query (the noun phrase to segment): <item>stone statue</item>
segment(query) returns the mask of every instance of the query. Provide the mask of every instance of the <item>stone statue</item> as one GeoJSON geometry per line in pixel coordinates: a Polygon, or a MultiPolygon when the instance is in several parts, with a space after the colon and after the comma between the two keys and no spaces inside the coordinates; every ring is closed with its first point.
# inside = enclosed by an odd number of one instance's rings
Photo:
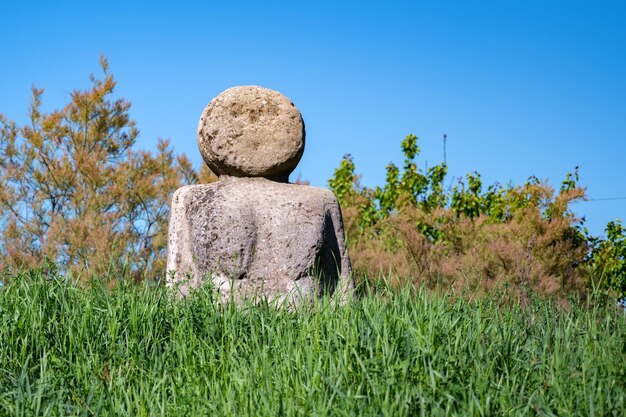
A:
{"type": "Polygon", "coordinates": [[[344,299],[353,287],[350,262],[347,254],[340,208],[334,194],[327,189],[288,183],[288,178],[303,154],[305,138],[304,123],[300,112],[288,98],[278,92],[255,86],[242,86],[226,90],[209,103],[202,114],[198,129],[198,145],[204,161],[219,178],[216,183],[181,187],[173,195],[168,239],[167,282],[184,296],[208,280],[219,290],[224,301],[231,299],[258,298],[294,304],[326,294],[344,299]]]}

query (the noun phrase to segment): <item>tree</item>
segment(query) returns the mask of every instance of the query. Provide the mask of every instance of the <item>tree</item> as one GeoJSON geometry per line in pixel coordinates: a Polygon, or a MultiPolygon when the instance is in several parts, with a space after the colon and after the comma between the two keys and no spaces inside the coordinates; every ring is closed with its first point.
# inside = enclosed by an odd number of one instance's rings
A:
{"type": "MultiPolygon", "coordinates": [[[[195,171],[186,155],[174,155],[168,141],[159,139],[156,153],[132,149],[140,132],[129,115],[130,103],[121,98],[113,98],[116,82],[109,72],[107,59],[102,57],[100,61],[103,74],[101,78],[91,77],[92,86],[84,91],[74,90],[65,108],[47,113],[41,111],[42,89],[33,88],[29,115],[30,125],[21,127],[0,114],[0,263],[7,267],[32,267],[38,265],[46,258],[58,263],[68,272],[85,277],[113,270],[130,272],[135,279],[164,276],[170,195],[180,186],[198,182],[200,174],[195,171]]],[[[210,173],[202,172],[206,181],[211,179],[210,173]]]]}

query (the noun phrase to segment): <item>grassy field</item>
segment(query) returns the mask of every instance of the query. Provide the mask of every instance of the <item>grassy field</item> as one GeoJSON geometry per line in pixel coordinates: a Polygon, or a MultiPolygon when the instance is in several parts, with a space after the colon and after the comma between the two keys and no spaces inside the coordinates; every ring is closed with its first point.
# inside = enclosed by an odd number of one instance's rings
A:
{"type": "Polygon", "coordinates": [[[216,305],[209,290],[201,291],[181,302],[173,302],[162,287],[143,285],[124,285],[112,291],[97,285],[87,291],[61,278],[44,277],[40,272],[31,271],[12,278],[0,290],[0,415],[148,415],[179,416],[228,415],[242,416],[383,415],[494,415],[625,416],[626,412],[626,314],[614,307],[586,307],[576,303],[567,311],[537,299],[526,309],[501,303],[497,296],[473,302],[406,290],[363,297],[339,308],[326,300],[295,312],[277,311],[268,305],[241,307],[216,305]]]}

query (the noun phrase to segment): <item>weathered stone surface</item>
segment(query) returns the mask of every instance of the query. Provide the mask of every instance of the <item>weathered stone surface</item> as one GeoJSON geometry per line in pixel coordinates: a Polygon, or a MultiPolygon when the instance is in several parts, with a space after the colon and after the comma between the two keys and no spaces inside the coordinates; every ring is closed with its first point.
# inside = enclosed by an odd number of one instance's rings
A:
{"type": "Polygon", "coordinates": [[[216,183],[183,187],[176,191],[172,201],[168,245],[168,285],[175,288],[183,296],[208,281],[212,282],[224,299],[262,298],[295,304],[326,294],[345,298],[353,287],[350,262],[346,250],[340,207],[333,193],[324,189],[287,183],[288,177],[302,156],[305,136],[304,125],[299,111],[286,97],[277,92],[254,86],[227,89],[204,109],[198,128],[198,145],[205,162],[220,179],[216,183]]]}
{"type": "Polygon", "coordinates": [[[262,177],[285,181],[298,164],[304,149],[305,135],[304,124],[300,112],[288,98],[275,91],[256,86],[241,86],[226,90],[210,102],[204,110],[198,126],[198,145],[204,161],[215,174],[242,177],[262,177]]]}
{"type": "Polygon", "coordinates": [[[172,203],[168,247],[168,285],[177,288],[183,296],[191,289],[199,287],[206,280],[211,280],[219,290],[224,300],[259,297],[298,304],[303,299],[315,298],[324,293],[345,296],[353,286],[350,263],[346,249],[340,209],[333,192],[321,188],[277,182],[261,178],[246,178],[224,177],[216,183],[183,187],[175,192],[172,203]]]}

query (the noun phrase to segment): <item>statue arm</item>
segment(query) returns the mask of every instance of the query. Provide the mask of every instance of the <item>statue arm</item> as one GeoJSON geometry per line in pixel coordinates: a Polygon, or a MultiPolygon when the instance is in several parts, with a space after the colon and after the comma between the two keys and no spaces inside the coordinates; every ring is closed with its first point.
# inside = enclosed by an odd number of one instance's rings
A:
{"type": "Polygon", "coordinates": [[[189,192],[193,186],[186,186],[180,188],[174,193],[170,209],[170,216],[168,234],[168,251],[166,274],[166,285],[170,288],[174,288],[184,296],[189,292],[189,285],[194,286],[195,282],[198,278],[195,264],[193,260],[192,248],[190,247],[189,228],[189,224],[186,213],[187,199],[189,192]]]}
{"type": "Polygon", "coordinates": [[[327,211],[331,218],[339,253],[339,259],[337,263],[340,270],[339,283],[338,281],[337,289],[343,299],[354,287],[354,280],[353,280],[351,264],[347,249],[342,214],[339,204],[335,196],[331,193],[331,200],[327,207],[327,211]]]}

